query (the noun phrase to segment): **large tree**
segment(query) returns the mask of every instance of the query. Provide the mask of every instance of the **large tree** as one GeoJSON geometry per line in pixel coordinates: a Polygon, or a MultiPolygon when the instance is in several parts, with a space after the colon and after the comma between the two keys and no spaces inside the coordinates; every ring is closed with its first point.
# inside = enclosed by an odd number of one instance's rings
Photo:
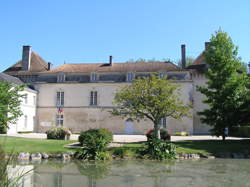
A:
{"type": "Polygon", "coordinates": [[[204,52],[205,61],[206,61],[208,68],[205,74],[208,80],[207,82],[207,86],[199,87],[199,91],[206,96],[205,103],[208,104],[208,108],[201,112],[199,112],[202,122],[212,126],[212,134],[223,137],[223,140],[225,140],[225,129],[234,126],[239,125],[240,121],[239,114],[246,111],[242,108],[245,104],[247,96],[248,91],[247,87],[248,77],[245,69],[242,65],[241,59],[237,56],[238,50],[227,33],[220,30],[211,36],[210,42],[207,48],[204,52]]]}
{"type": "Polygon", "coordinates": [[[20,111],[21,98],[25,95],[20,94],[20,90],[21,92],[23,90],[23,86],[16,85],[6,82],[0,82],[0,133],[6,133],[8,128],[8,124],[11,123],[15,123],[17,118],[21,116],[22,114],[21,109],[20,111]]]}
{"type": "Polygon", "coordinates": [[[151,75],[151,76],[143,78],[139,78],[135,80],[131,84],[124,87],[115,95],[114,104],[120,107],[113,109],[113,115],[119,115],[129,117],[133,119],[143,119],[147,118],[153,122],[154,126],[155,137],[159,139],[160,137],[160,120],[165,117],[171,117],[177,119],[188,115],[189,106],[183,103],[179,96],[179,90],[178,86],[165,78],[161,78],[155,75],[151,75]]]}

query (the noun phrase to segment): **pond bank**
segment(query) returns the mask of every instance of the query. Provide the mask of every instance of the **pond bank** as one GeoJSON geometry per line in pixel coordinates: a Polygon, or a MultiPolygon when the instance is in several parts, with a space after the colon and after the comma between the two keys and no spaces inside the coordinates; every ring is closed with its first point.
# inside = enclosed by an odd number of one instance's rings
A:
{"type": "MultiPolygon", "coordinates": [[[[68,152],[55,154],[39,153],[34,153],[22,152],[17,155],[16,159],[21,162],[42,162],[40,161],[55,159],[64,161],[77,159],[74,152],[68,152]]],[[[236,153],[219,153],[215,155],[208,154],[190,153],[181,153],[179,154],[178,154],[176,159],[179,160],[190,160],[209,159],[223,158],[238,159],[250,159],[250,154],[236,153]]],[[[112,155],[112,159],[110,160],[149,160],[138,157],[128,156],[125,156],[122,158],[118,156],[112,155]]]]}

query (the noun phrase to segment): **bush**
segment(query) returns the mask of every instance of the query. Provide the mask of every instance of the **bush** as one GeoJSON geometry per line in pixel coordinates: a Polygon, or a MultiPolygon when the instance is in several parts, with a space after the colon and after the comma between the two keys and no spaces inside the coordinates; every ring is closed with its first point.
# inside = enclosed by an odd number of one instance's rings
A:
{"type": "Polygon", "coordinates": [[[80,144],[83,146],[82,153],[80,157],[80,158],[84,159],[95,160],[104,160],[108,158],[108,154],[105,152],[108,145],[108,144],[112,142],[113,138],[113,136],[111,132],[106,129],[102,128],[100,129],[91,129],[87,131],[83,132],[80,133],[79,140],[80,144]]]}
{"type": "MultiPolygon", "coordinates": [[[[160,129],[161,140],[168,141],[170,141],[170,135],[167,130],[163,129],[160,129]]],[[[154,129],[150,129],[146,134],[147,138],[148,141],[153,139],[154,135],[154,129]]]]}
{"type": "Polygon", "coordinates": [[[176,131],[175,136],[189,136],[189,133],[184,131],[180,131],[182,132],[177,132],[176,131]]]}
{"type": "Polygon", "coordinates": [[[147,156],[148,158],[157,160],[174,159],[176,158],[176,147],[174,144],[168,143],[165,141],[154,138],[152,139],[151,139],[145,143],[145,148],[142,152],[142,154],[147,156]]]}
{"type": "Polygon", "coordinates": [[[46,132],[47,136],[47,139],[51,139],[64,140],[66,135],[71,134],[71,133],[68,129],[61,127],[56,127],[52,128],[46,132]]]}
{"type": "Polygon", "coordinates": [[[238,127],[231,127],[229,131],[229,135],[231,136],[240,137],[250,137],[250,126],[242,126],[238,127]]]}

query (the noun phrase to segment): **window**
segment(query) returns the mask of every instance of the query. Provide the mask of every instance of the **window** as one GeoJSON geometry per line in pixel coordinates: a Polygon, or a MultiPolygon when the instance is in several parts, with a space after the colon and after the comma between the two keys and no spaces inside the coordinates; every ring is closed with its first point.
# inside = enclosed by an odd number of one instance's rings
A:
{"type": "Polygon", "coordinates": [[[64,116],[61,114],[57,114],[56,117],[56,126],[63,126],[64,116]]]}
{"type": "Polygon", "coordinates": [[[27,129],[28,123],[28,116],[26,114],[24,117],[24,128],[27,129]]]}
{"type": "Polygon", "coordinates": [[[161,118],[160,122],[160,126],[161,128],[165,128],[166,130],[166,118],[164,117],[165,118],[161,118]]]}
{"type": "Polygon", "coordinates": [[[97,74],[95,73],[91,73],[90,80],[94,82],[95,81],[97,81],[97,74]]]}
{"type": "Polygon", "coordinates": [[[58,93],[57,91],[57,95],[56,104],[58,106],[64,106],[64,92],[60,91],[58,93]]]}
{"type": "Polygon", "coordinates": [[[129,72],[131,73],[127,73],[127,82],[132,82],[132,81],[134,77],[133,73],[129,72]]]}
{"type": "Polygon", "coordinates": [[[164,77],[164,73],[163,72],[159,72],[158,75],[159,78],[163,78],[164,77]]]}
{"type": "Polygon", "coordinates": [[[65,77],[66,77],[64,73],[59,73],[57,76],[57,82],[60,83],[65,82],[65,77]]]}
{"type": "Polygon", "coordinates": [[[97,105],[97,91],[91,91],[90,94],[90,105],[95,105],[93,106],[97,105]]]}
{"type": "Polygon", "coordinates": [[[33,104],[36,105],[36,96],[33,96],[33,104]]]}
{"type": "Polygon", "coordinates": [[[28,96],[29,95],[25,94],[24,99],[25,104],[28,104],[28,96]]]}

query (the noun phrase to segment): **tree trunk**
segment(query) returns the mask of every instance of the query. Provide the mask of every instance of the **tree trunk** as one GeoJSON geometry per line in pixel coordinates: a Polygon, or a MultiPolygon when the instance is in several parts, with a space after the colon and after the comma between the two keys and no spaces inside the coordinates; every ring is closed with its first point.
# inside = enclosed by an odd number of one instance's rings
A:
{"type": "Polygon", "coordinates": [[[225,128],[223,128],[222,139],[224,142],[226,137],[225,132],[225,128]]]}
{"type": "Polygon", "coordinates": [[[155,124],[154,122],[154,137],[158,139],[161,139],[160,131],[159,124],[157,121],[155,124]]]}

